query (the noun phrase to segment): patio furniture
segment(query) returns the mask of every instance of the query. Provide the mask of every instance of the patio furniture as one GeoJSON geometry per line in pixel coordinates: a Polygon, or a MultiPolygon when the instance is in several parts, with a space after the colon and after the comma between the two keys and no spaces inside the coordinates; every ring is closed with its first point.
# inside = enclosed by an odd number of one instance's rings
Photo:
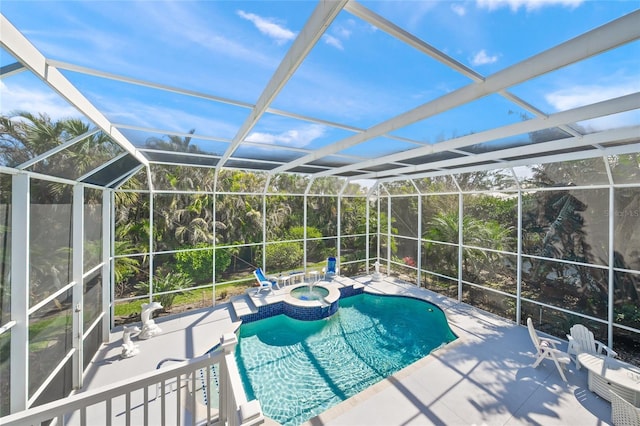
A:
{"type": "Polygon", "coordinates": [[[577,356],[581,365],[585,367],[588,371],[588,389],[610,402],[611,400],[611,391],[613,391],[621,397],[635,406],[640,406],[640,368],[619,360],[600,354],[582,353],[577,356]]]}
{"type": "Polygon", "coordinates": [[[616,393],[610,390],[612,409],[612,422],[614,426],[640,426],[640,408],[636,407],[616,393]]]}
{"type": "Polygon", "coordinates": [[[323,268],[322,273],[324,274],[324,278],[326,281],[327,277],[331,278],[336,275],[337,275],[337,261],[335,257],[329,257],[327,260],[327,265],[323,268]]]}
{"type": "Polygon", "coordinates": [[[277,282],[285,287],[290,282],[291,276],[292,275],[279,275],[277,278],[277,282]]]}
{"type": "Polygon", "coordinates": [[[576,367],[579,371],[580,365],[577,355],[581,353],[603,354],[607,356],[615,357],[618,354],[600,341],[595,340],[594,335],[588,328],[581,324],[576,324],[570,328],[570,334],[566,334],[569,341],[569,344],[567,354],[576,356],[575,361],[576,367]]]}
{"type": "Polygon", "coordinates": [[[551,338],[539,336],[534,327],[530,316],[527,320],[527,325],[531,339],[536,349],[536,360],[531,366],[535,368],[545,359],[551,359],[556,366],[564,382],[568,381],[567,380],[564,374],[561,364],[569,364],[571,360],[568,354],[556,348],[556,345],[560,344],[561,342],[551,338]]]}
{"type": "Polygon", "coordinates": [[[299,283],[303,283],[304,282],[305,274],[303,271],[292,271],[294,272],[290,272],[289,277],[290,275],[290,282],[293,284],[297,282],[299,283]]]}
{"type": "Polygon", "coordinates": [[[276,286],[276,288],[281,289],[275,280],[269,279],[265,276],[260,267],[253,271],[259,286],[255,293],[256,295],[265,290],[269,292],[273,290],[273,286],[276,286]]]}
{"type": "Polygon", "coordinates": [[[318,271],[316,270],[312,270],[308,272],[309,278],[309,283],[313,284],[319,281],[320,280],[319,275],[320,275],[318,271]]]}

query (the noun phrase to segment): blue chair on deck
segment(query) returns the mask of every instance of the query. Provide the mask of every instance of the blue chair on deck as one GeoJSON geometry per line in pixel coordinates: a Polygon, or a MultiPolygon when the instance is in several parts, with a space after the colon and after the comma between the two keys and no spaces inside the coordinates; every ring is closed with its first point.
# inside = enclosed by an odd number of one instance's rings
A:
{"type": "Polygon", "coordinates": [[[335,257],[329,257],[327,260],[327,265],[324,269],[323,267],[324,280],[327,280],[327,278],[332,278],[336,275],[338,274],[337,269],[338,269],[337,265],[337,261],[335,257]]]}
{"type": "Polygon", "coordinates": [[[264,274],[260,267],[253,271],[259,286],[260,287],[256,290],[256,294],[259,294],[262,290],[272,291],[274,285],[278,289],[280,289],[279,285],[278,285],[276,280],[272,280],[267,278],[264,274]]]}

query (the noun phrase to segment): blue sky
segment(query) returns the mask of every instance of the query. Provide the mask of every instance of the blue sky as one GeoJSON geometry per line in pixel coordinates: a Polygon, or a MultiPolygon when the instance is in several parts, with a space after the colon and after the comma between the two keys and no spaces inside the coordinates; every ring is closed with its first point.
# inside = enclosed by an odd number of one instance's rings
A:
{"type": "MultiPolygon", "coordinates": [[[[314,1],[45,1],[3,0],[1,12],[48,58],[119,75],[192,90],[253,105],[315,7],[314,1]]],[[[274,108],[364,129],[469,84],[471,80],[343,10],[273,103],[274,108]]],[[[639,1],[523,0],[479,0],[475,1],[362,1],[361,4],[486,77],[640,7],[639,1]]],[[[219,153],[249,113],[249,108],[202,100],[67,71],[63,72],[112,122],[169,132],[186,132],[195,128],[198,135],[223,142],[214,149],[219,153]]],[[[551,113],[640,90],[640,42],[636,42],[509,89],[544,112],[551,113]]],[[[491,96],[393,132],[424,144],[520,121],[524,111],[499,96],[491,96]]],[[[249,135],[249,140],[295,148],[318,148],[354,134],[350,131],[266,113],[249,135]]],[[[19,109],[40,110],[57,119],[75,114],[72,108],[26,72],[0,81],[2,114],[19,109]]],[[[388,151],[389,140],[381,139],[344,153],[351,155],[381,155],[388,151]]],[[[638,111],[610,118],[618,124],[639,124],[638,111]]],[[[151,133],[144,131],[126,131],[134,143],[141,144],[151,133]]],[[[13,62],[3,50],[1,65],[13,62]]],[[[607,119],[598,125],[608,126],[607,119]]]]}

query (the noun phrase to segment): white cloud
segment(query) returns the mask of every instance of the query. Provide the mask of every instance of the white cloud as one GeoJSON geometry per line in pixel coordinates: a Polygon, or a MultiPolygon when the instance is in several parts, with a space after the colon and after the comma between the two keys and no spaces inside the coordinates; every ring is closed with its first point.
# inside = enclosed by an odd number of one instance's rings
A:
{"type": "Polygon", "coordinates": [[[71,118],[84,118],[82,114],[76,109],[65,101],[57,94],[53,92],[46,92],[42,90],[32,89],[16,85],[8,85],[0,80],[0,98],[2,99],[0,112],[7,116],[10,112],[25,111],[32,113],[45,113],[54,121],[71,118]]]}
{"type": "MultiPolygon", "coordinates": [[[[344,39],[348,39],[351,35],[352,34],[352,30],[341,25],[337,25],[339,26],[334,27],[332,31],[337,36],[344,39]]],[[[350,19],[346,22],[352,27],[353,27],[357,24],[354,20],[350,19]]]]}
{"type": "Polygon", "coordinates": [[[322,36],[322,40],[327,44],[336,48],[340,50],[344,50],[343,41],[347,40],[352,36],[353,30],[357,25],[356,21],[352,19],[348,19],[343,26],[338,24],[331,27],[331,34],[326,33],[322,36]]]}
{"type": "Polygon", "coordinates": [[[278,134],[259,132],[252,132],[246,139],[247,141],[264,143],[267,144],[280,144],[288,146],[301,148],[306,146],[315,140],[323,136],[326,131],[326,127],[316,124],[312,124],[296,129],[291,129],[278,134]]]}
{"type": "Polygon", "coordinates": [[[597,85],[577,86],[566,88],[550,93],[545,96],[545,100],[557,111],[562,111],[618,97],[636,92],[640,89],[640,83],[632,83],[616,86],[601,86],[597,85]]]}
{"type": "Polygon", "coordinates": [[[483,49],[476,53],[470,62],[475,66],[489,64],[497,62],[498,58],[498,56],[497,55],[489,56],[486,51],[483,49]]]}
{"type": "Polygon", "coordinates": [[[518,11],[521,7],[528,11],[538,10],[546,6],[558,6],[556,5],[572,8],[576,8],[585,0],[477,0],[478,7],[487,9],[491,11],[504,7],[509,7],[514,12],[518,11]]]}
{"type": "Polygon", "coordinates": [[[241,17],[253,23],[260,32],[275,40],[277,44],[282,44],[295,38],[296,34],[292,31],[278,24],[271,19],[262,17],[252,13],[248,13],[238,9],[237,14],[241,17]]]}
{"type": "Polygon", "coordinates": [[[466,14],[466,10],[465,7],[459,4],[458,4],[455,3],[450,6],[452,11],[457,15],[459,16],[463,16],[466,14]]]}
{"type": "Polygon", "coordinates": [[[326,44],[333,46],[340,50],[344,50],[342,43],[338,38],[328,34],[324,34],[322,37],[326,44]]]}

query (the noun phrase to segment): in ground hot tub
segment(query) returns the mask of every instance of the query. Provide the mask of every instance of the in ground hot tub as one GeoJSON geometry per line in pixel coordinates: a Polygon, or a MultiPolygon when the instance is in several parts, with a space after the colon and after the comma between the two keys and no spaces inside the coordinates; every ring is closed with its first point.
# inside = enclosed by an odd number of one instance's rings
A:
{"type": "Polygon", "coordinates": [[[289,292],[284,299],[284,313],[293,318],[301,320],[317,320],[326,318],[337,312],[339,306],[340,290],[334,286],[326,286],[322,284],[302,284],[291,288],[289,292]]]}
{"type": "Polygon", "coordinates": [[[322,301],[328,296],[330,292],[328,288],[320,286],[315,286],[305,285],[292,289],[289,294],[294,298],[301,300],[311,300],[322,301]]]}

